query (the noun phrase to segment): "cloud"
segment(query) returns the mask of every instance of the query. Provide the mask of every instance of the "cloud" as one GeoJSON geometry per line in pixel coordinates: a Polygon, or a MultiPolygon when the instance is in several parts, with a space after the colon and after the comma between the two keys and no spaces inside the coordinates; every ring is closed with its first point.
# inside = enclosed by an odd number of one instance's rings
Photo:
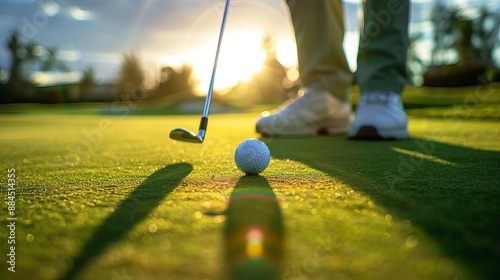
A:
{"type": "Polygon", "coordinates": [[[82,10],[81,8],[77,7],[71,7],[68,11],[69,15],[74,19],[79,21],[90,20],[93,18],[94,13],[90,11],[86,10],[82,10]]]}
{"type": "Polygon", "coordinates": [[[43,9],[48,16],[54,16],[58,14],[60,10],[60,5],[55,2],[51,1],[51,2],[40,3],[41,8],[43,9]]]}

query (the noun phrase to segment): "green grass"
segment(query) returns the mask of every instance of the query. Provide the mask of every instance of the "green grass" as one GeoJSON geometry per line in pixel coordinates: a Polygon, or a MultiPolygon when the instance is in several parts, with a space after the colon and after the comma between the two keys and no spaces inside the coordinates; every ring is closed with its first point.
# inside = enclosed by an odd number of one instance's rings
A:
{"type": "MultiPolygon", "coordinates": [[[[229,273],[244,279],[241,273],[257,269],[266,270],[270,275],[281,274],[285,279],[498,279],[500,252],[500,130],[495,119],[440,115],[442,108],[413,109],[409,125],[412,139],[404,141],[350,141],[342,137],[326,137],[283,139],[263,139],[271,150],[272,158],[270,165],[260,176],[248,177],[238,171],[233,161],[233,153],[238,143],[247,138],[258,136],[252,131],[256,113],[211,115],[207,139],[202,145],[175,142],[168,139],[168,132],[174,127],[197,128],[199,116],[113,116],[94,114],[98,111],[78,106],[80,114],[61,113],[61,109],[38,108],[30,113],[13,114],[17,107],[9,106],[10,114],[0,115],[0,166],[6,183],[7,168],[16,168],[16,273],[8,272],[5,263],[8,250],[6,226],[2,226],[0,252],[2,256],[0,279],[218,279],[229,273]],[[245,250],[246,231],[251,228],[260,228],[264,236],[264,258],[242,260],[245,250]]],[[[4,225],[8,223],[7,195],[4,183],[0,219],[4,225]]]]}

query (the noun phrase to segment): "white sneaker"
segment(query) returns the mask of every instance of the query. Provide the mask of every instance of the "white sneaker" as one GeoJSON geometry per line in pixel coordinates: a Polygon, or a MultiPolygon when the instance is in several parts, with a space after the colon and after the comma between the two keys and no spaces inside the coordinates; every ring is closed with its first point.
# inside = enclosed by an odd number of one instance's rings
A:
{"type": "Polygon", "coordinates": [[[360,139],[405,139],[409,137],[407,126],[407,116],[404,110],[400,96],[396,93],[384,91],[373,91],[362,94],[356,110],[355,120],[351,123],[348,135],[349,138],[360,139]]]}
{"type": "Polygon", "coordinates": [[[349,127],[349,119],[351,111],[351,107],[349,103],[338,99],[327,91],[309,88],[311,89],[301,89],[295,98],[289,100],[272,112],[264,112],[257,121],[256,126],[256,131],[264,136],[282,136],[286,137],[303,136],[311,136],[317,134],[346,134],[349,127]]]}

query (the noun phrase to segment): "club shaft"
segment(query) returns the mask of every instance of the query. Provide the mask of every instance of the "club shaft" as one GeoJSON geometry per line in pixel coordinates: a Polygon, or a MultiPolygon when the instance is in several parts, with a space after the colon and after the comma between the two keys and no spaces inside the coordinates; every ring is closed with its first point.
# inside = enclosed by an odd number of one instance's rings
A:
{"type": "MultiPolygon", "coordinates": [[[[230,0],[226,0],[220,31],[217,47],[216,53],[214,61],[212,73],[209,87],[205,102],[204,108],[203,111],[202,118],[208,118],[208,116],[210,109],[211,101],[213,93],[213,89],[215,80],[216,72],[218,61],[220,49],[222,41],[223,34],[226,22],[227,15],[229,8],[230,0]]],[[[200,128],[201,130],[201,125],[200,128]]]]}

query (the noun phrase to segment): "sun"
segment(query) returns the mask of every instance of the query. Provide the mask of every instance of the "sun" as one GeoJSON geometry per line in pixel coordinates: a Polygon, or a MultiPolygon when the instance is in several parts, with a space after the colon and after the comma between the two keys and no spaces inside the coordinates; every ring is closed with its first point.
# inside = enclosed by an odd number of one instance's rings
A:
{"type": "MultiPolygon", "coordinates": [[[[241,81],[247,81],[251,79],[253,75],[261,69],[266,58],[266,54],[261,46],[262,36],[260,33],[250,30],[240,30],[240,31],[226,34],[223,39],[220,51],[218,63],[214,85],[214,89],[219,90],[228,88],[234,86],[241,81]]],[[[189,64],[193,65],[193,74],[195,79],[199,81],[198,90],[203,94],[207,92],[210,82],[215,55],[216,47],[208,44],[193,50],[187,58],[189,64]]]]}
{"type": "MultiPolygon", "coordinates": [[[[225,33],[221,46],[214,85],[215,90],[223,91],[238,84],[240,81],[250,81],[256,73],[262,70],[266,57],[266,53],[262,47],[262,44],[264,36],[262,31],[253,29],[245,30],[239,30],[225,33]]],[[[198,82],[194,93],[205,96],[208,91],[213,68],[216,50],[216,42],[210,42],[183,51],[174,56],[164,57],[161,59],[161,63],[177,67],[187,64],[193,66],[193,78],[198,82]]],[[[277,40],[276,44],[277,58],[280,63],[287,68],[294,68],[297,64],[295,43],[291,40],[285,38],[284,40],[277,40]]]]}

